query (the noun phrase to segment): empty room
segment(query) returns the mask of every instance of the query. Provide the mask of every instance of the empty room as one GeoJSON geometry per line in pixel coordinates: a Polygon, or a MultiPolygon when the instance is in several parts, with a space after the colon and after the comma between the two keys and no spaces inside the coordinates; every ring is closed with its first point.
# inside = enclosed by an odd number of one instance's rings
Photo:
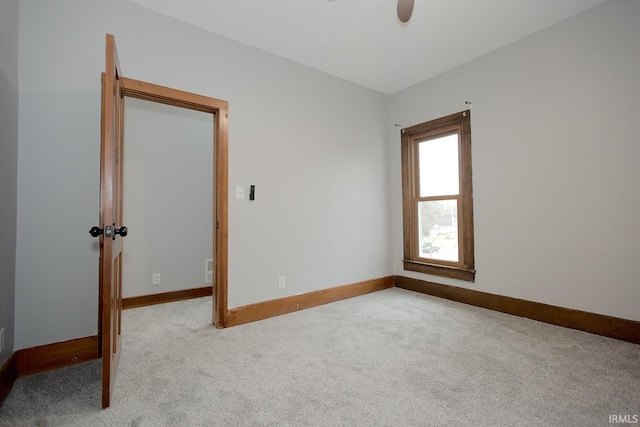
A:
{"type": "Polygon", "coordinates": [[[640,95],[640,2],[636,0],[383,0],[249,1],[74,0],[2,0],[0,14],[0,425],[487,425],[574,426],[640,423],[640,281],[633,268],[640,258],[640,123],[635,112],[640,95]]]}

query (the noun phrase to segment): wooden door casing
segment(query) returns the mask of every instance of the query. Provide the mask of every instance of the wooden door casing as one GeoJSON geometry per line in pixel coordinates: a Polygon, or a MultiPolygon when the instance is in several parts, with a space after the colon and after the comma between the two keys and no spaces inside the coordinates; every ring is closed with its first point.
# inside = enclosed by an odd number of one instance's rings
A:
{"type": "Polygon", "coordinates": [[[229,117],[227,101],[221,100],[158,85],[129,78],[122,77],[122,91],[125,96],[208,113],[212,114],[214,126],[213,175],[214,182],[213,209],[214,214],[213,223],[214,236],[213,243],[214,274],[212,311],[213,323],[217,328],[225,328],[228,324],[228,218],[228,123],[229,117]]]}

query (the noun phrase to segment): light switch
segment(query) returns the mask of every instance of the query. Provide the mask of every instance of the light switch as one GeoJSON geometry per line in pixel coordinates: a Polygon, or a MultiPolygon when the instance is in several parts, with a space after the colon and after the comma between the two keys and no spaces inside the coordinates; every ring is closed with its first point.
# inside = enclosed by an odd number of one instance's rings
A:
{"type": "Polygon", "coordinates": [[[236,187],[236,199],[239,200],[244,200],[244,187],[236,187]]]}

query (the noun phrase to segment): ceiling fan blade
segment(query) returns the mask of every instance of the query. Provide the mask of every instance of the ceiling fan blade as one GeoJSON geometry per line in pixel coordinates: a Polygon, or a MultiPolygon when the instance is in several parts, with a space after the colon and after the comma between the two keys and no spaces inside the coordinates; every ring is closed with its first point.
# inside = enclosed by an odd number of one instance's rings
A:
{"type": "Polygon", "coordinates": [[[411,17],[414,5],[414,0],[398,0],[397,9],[398,17],[401,22],[405,23],[409,21],[411,17]]]}

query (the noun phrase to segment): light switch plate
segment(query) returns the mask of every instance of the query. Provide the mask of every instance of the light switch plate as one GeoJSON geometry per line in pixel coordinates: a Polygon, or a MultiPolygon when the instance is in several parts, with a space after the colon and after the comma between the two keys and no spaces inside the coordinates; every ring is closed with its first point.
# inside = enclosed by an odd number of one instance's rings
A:
{"type": "Polygon", "coordinates": [[[244,187],[236,187],[236,199],[239,200],[244,200],[244,187]]]}

